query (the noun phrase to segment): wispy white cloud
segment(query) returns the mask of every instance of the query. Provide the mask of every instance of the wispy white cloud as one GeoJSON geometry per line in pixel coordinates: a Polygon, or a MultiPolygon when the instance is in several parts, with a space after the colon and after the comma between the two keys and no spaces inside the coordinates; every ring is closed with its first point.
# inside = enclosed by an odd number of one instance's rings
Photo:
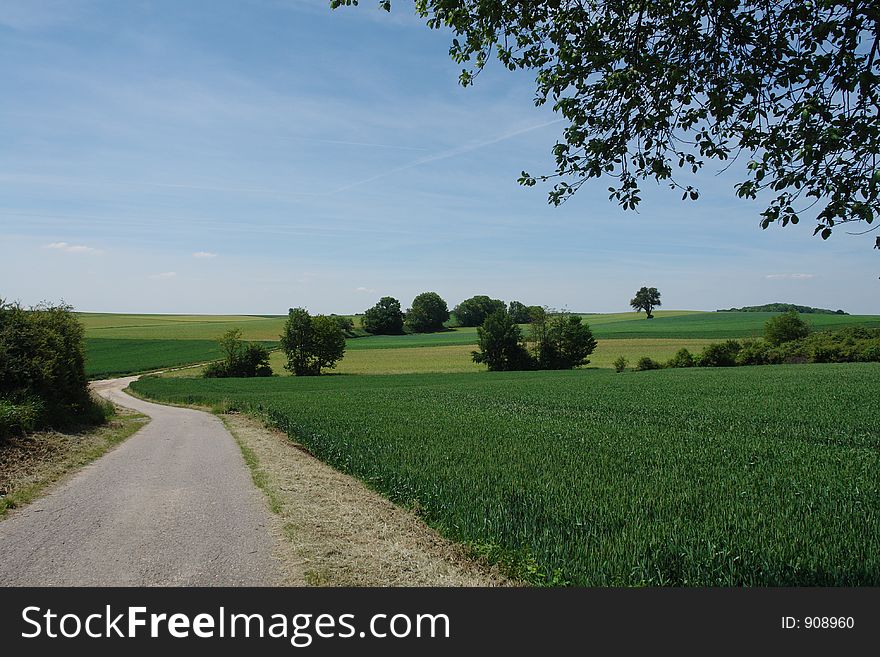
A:
{"type": "Polygon", "coordinates": [[[409,163],[339,187],[332,193],[338,193],[360,185],[366,184],[387,176],[433,162],[439,161],[478,150],[479,149],[505,141],[514,137],[562,122],[564,119],[553,120],[510,131],[492,138],[473,142],[420,158],[409,163]]]}
{"type": "Polygon", "coordinates": [[[54,242],[46,245],[45,248],[71,253],[91,254],[95,255],[103,252],[99,249],[84,245],[77,245],[66,242],[54,242]]]}
{"type": "Polygon", "coordinates": [[[149,276],[150,279],[157,280],[167,280],[175,278],[178,273],[171,271],[168,272],[164,272],[155,274],[149,276]]]}
{"type": "Polygon", "coordinates": [[[204,251],[197,251],[192,254],[193,258],[204,259],[214,258],[219,255],[216,253],[204,251]]]}
{"type": "Polygon", "coordinates": [[[377,291],[374,289],[361,286],[356,288],[355,289],[356,292],[367,293],[374,293],[377,291]]]}
{"type": "Polygon", "coordinates": [[[422,147],[394,144],[367,142],[342,140],[328,139],[324,139],[298,136],[300,137],[295,137],[300,140],[314,142],[338,145],[367,147],[376,148],[421,151],[426,151],[430,149],[422,147]]]}
{"type": "Polygon", "coordinates": [[[816,275],[809,273],[783,273],[779,274],[769,274],[764,277],[767,279],[799,280],[813,279],[816,275]]]}

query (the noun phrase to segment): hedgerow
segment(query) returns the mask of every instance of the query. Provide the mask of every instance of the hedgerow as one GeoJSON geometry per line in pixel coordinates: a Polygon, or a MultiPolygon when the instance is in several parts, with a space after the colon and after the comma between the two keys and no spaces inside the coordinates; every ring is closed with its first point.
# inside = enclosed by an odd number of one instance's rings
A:
{"type": "Polygon", "coordinates": [[[104,420],[106,411],[102,405],[95,402],[89,394],[84,364],[85,359],[83,337],[84,329],[68,305],[42,305],[29,309],[0,300],[0,437],[48,426],[69,426],[75,424],[94,424],[104,420]]]}

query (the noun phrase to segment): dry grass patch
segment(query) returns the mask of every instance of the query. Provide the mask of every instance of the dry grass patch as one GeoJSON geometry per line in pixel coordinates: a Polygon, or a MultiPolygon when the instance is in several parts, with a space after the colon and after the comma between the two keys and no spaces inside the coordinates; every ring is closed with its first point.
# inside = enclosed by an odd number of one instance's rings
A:
{"type": "Polygon", "coordinates": [[[96,459],[136,432],[149,421],[147,417],[132,410],[117,406],[113,417],[106,425],[83,431],[64,433],[56,431],[44,431],[0,440],[0,519],[6,516],[9,511],[29,503],[39,496],[50,486],[61,480],[64,476],[96,459]]]}
{"type": "Polygon", "coordinates": [[[225,414],[223,420],[241,447],[256,485],[265,492],[270,507],[276,514],[276,531],[281,537],[278,556],[284,565],[286,583],[291,585],[342,586],[494,586],[511,584],[504,577],[468,556],[463,548],[444,539],[411,512],[396,506],[357,480],[339,472],[315,458],[281,432],[264,427],[259,421],[244,415],[225,414]]]}

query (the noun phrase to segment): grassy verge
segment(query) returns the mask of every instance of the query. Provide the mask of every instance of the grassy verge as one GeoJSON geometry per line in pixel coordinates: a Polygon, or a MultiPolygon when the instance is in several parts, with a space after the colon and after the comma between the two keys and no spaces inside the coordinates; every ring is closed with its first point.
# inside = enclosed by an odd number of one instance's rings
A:
{"type": "MultiPolygon", "coordinates": [[[[211,408],[188,406],[208,410],[219,417],[239,447],[254,484],[265,496],[270,511],[278,517],[284,538],[291,545],[313,542],[303,538],[305,531],[302,517],[292,520],[290,510],[294,506],[301,507],[302,500],[291,496],[292,488],[283,486],[280,481],[279,469],[287,474],[296,473],[298,479],[302,480],[302,466],[314,458],[314,467],[335,473],[337,481],[347,475],[319,462],[307,449],[290,436],[284,436],[283,441],[290,449],[272,453],[266,448],[266,438],[279,431],[264,414],[251,410],[229,413],[228,402],[215,405],[211,408]],[[262,465],[259,451],[263,452],[262,457],[275,463],[274,473],[262,465]],[[295,453],[297,464],[290,458],[282,458],[295,453]]],[[[455,585],[512,585],[557,586],[567,584],[557,572],[554,579],[548,579],[534,559],[513,553],[491,543],[466,542],[446,550],[440,559],[447,560],[462,570],[464,579],[455,585]]],[[[351,564],[343,564],[339,551],[331,549],[329,553],[338,557],[329,561],[318,558],[321,566],[304,571],[305,584],[312,586],[399,584],[399,582],[376,582],[351,579],[351,564]],[[339,570],[349,571],[341,580],[339,570]]],[[[412,520],[402,532],[411,540],[413,534],[421,533],[419,525],[423,519],[417,504],[407,507],[396,505],[395,510],[402,514],[411,515],[412,520]]],[[[356,487],[362,485],[371,492],[381,496],[382,492],[369,487],[369,483],[352,480],[344,487],[356,487]]],[[[381,505],[379,511],[368,516],[385,516],[389,508],[381,505]]],[[[334,494],[331,486],[329,491],[335,502],[339,500],[338,491],[334,494]]],[[[383,518],[386,529],[396,519],[383,518]]],[[[362,493],[360,503],[366,507],[370,504],[362,493]]],[[[315,561],[318,555],[310,553],[308,561],[315,561]]],[[[322,539],[330,538],[329,533],[322,532],[322,539]]],[[[326,509],[321,509],[323,518],[327,516],[326,509]]],[[[317,505],[313,498],[309,503],[317,505]]]]}
{"type": "Polygon", "coordinates": [[[259,413],[233,413],[219,415],[238,444],[256,487],[265,495],[281,540],[276,545],[276,555],[281,562],[287,585],[336,586],[474,586],[507,585],[512,583],[467,553],[466,549],[444,540],[417,518],[413,511],[396,506],[360,482],[321,462],[283,433],[266,427],[259,413]]]}
{"type": "Polygon", "coordinates": [[[271,512],[277,515],[281,513],[283,508],[280,493],[272,484],[266,471],[262,469],[258,455],[241,437],[239,433],[230,421],[229,416],[221,412],[222,409],[217,408],[213,411],[221,420],[238,445],[244,460],[249,469],[253,483],[266,497],[271,512]]]}
{"type": "Polygon", "coordinates": [[[49,487],[67,475],[98,458],[136,432],[148,421],[146,416],[124,409],[117,409],[106,425],[91,429],[69,433],[50,431],[32,433],[25,436],[8,438],[0,443],[0,519],[4,518],[10,510],[24,506],[38,497],[49,487]]]}

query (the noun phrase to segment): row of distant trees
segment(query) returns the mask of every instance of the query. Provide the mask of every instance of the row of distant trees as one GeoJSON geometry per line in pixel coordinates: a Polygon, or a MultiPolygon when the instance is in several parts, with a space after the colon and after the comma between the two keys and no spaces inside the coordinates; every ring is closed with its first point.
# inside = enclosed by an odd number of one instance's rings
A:
{"type": "Polygon", "coordinates": [[[508,309],[498,308],[486,317],[482,325],[477,328],[479,349],[471,353],[474,362],[486,364],[489,371],[571,369],[589,363],[588,357],[598,345],[589,327],[580,316],[564,312],[549,313],[545,308],[533,311],[530,316],[530,335],[527,340],[520,326],[508,309]]]}
{"type": "Polygon", "coordinates": [[[536,313],[544,312],[540,306],[528,306],[519,301],[512,301],[508,304],[498,299],[493,299],[486,295],[477,295],[463,301],[449,311],[447,302],[434,292],[424,292],[415,297],[410,307],[404,312],[399,300],[389,296],[383,297],[373,306],[364,312],[362,323],[366,332],[377,335],[398,335],[405,332],[423,333],[441,331],[452,316],[458,326],[469,327],[477,327],[483,324],[487,317],[498,311],[505,311],[516,324],[530,324],[536,313]]]}
{"type": "MultiPolygon", "coordinates": [[[[537,369],[570,369],[587,363],[596,344],[588,325],[577,315],[555,312],[539,306],[529,306],[515,300],[508,303],[485,295],[476,295],[455,306],[452,311],[459,326],[478,327],[479,350],[472,353],[475,362],[486,364],[490,371],[537,369]],[[531,325],[530,335],[526,339],[521,328],[523,324],[531,325]]],[[[311,315],[304,308],[291,308],[279,342],[287,357],[286,369],[299,376],[318,375],[325,369],[332,369],[344,355],[346,336],[355,329],[351,317],[335,315],[311,315]]],[[[399,300],[389,296],[383,297],[363,314],[363,329],[375,335],[399,335],[405,332],[425,333],[443,330],[451,315],[446,301],[435,292],[424,292],[415,297],[410,307],[404,313],[399,300]]],[[[247,377],[272,375],[268,350],[263,344],[243,342],[240,330],[231,330],[219,340],[225,358],[208,366],[203,374],[207,377],[247,377]]],[[[650,320],[653,308],[660,305],[660,295],[656,288],[642,288],[630,302],[634,309],[645,310],[650,320]]]]}
{"type": "Polygon", "coordinates": [[[363,329],[369,333],[379,335],[398,335],[408,331],[414,333],[425,333],[443,330],[445,323],[451,318],[447,303],[435,292],[424,292],[415,297],[409,309],[403,311],[399,300],[389,296],[383,297],[372,307],[365,311],[363,318],[363,329]]]}
{"type": "MultiPolygon", "coordinates": [[[[398,299],[388,296],[383,297],[373,306],[365,311],[363,317],[363,327],[366,332],[377,335],[398,335],[407,331],[413,333],[424,333],[442,330],[452,315],[459,327],[480,327],[490,315],[503,310],[515,324],[530,324],[545,311],[541,306],[528,306],[517,300],[507,302],[484,295],[476,295],[461,302],[450,311],[446,301],[435,292],[424,292],[415,297],[410,308],[404,312],[398,299]]],[[[629,303],[637,311],[645,311],[648,319],[653,319],[653,310],[661,305],[660,292],[654,287],[641,287],[629,303]]]]}
{"type": "MultiPolygon", "coordinates": [[[[471,353],[475,362],[486,364],[490,371],[501,371],[543,369],[570,369],[588,363],[588,357],[597,345],[588,325],[579,316],[568,313],[552,312],[542,306],[529,306],[515,300],[508,303],[485,295],[476,295],[461,302],[451,310],[458,326],[477,327],[479,349],[471,353]],[[526,338],[521,327],[524,323],[530,325],[530,334],[526,338]]],[[[435,292],[426,292],[416,296],[410,308],[403,313],[399,300],[392,297],[383,297],[363,315],[363,328],[371,334],[397,335],[405,332],[429,332],[441,330],[450,318],[447,303],[435,292]]],[[[659,297],[651,300],[659,304],[659,297]]]]}
{"type": "MultiPolygon", "coordinates": [[[[383,297],[373,306],[365,311],[362,322],[365,332],[377,335],[398,335],[408,331],[412,333],[425,333],[443,330],[445,324],[450,318],[450,312],[446,301],[435,292],[424,292],[415,297],[410,307],[404,312],[398,299],[388,296],[383,297]]],[[[478,325],[476,324],[463,324],[459,311],[462,306],[456,306],[454,311],[461,325],[478,325]]],[[[492,301],[487,297],[483,297],[488,301],[492,301]]]]}
{"type": "MultiPolygon", "coordinates": [[[[588,363],[588,357],[597,345],[588,326],[580,316],[567,313],[551,313],[548,309],[496,302],[477,328],[479,351],[473,352],[473,361],[486,364],[490,371],[545,369],[570,369],[588,363]],[[524,337],[520,324],[531,324],[529,340],[524,337]]],[[[312,316],[303,308],[291,308],[279,340],[287,359],[285,368],[298,376],[320,375],[324,369],[332,369],[344,354],[346,345],[345,330],[338,317],[321,315],[312,316]]],[[[240,330],[236,329],[226,333],[219,341],[225,358],[208,366],[203,375],[207,377],[247,377],[272,375],[268,350],[263,344],[243,342],[240,330]]],[[[414,302],[413,307],[418,309],[418,317],[430,317],[431,308],[439,297],[431,292],[422,305],[414,302]]],[[[383,298],[375,308],[395,310],[394,306],[383,298]]],[[[477,312],[471,309],[467,321],[472,321],[477,312]]],[[[440,320],[438,312],[433,321],[440,320]]]]}

